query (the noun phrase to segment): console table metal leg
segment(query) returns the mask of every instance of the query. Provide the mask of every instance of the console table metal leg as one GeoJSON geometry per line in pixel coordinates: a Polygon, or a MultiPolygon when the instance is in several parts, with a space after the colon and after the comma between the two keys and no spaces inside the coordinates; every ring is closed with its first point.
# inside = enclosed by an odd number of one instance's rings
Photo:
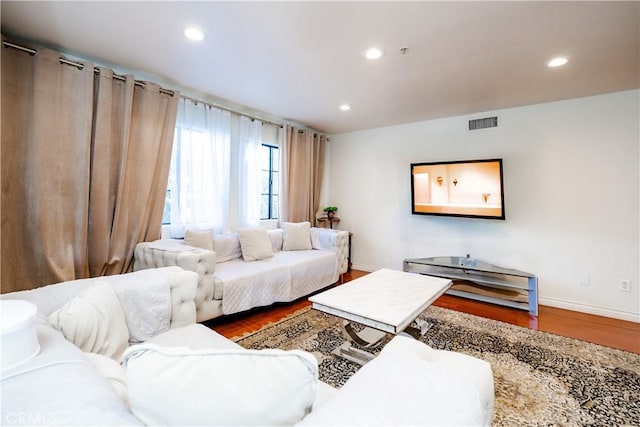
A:
{"type": "Polygon", "coordinates": [[[529,313],[534,316],[538,317],[538,281],[537,277],[528,277],[528,297],[529,313]]]}

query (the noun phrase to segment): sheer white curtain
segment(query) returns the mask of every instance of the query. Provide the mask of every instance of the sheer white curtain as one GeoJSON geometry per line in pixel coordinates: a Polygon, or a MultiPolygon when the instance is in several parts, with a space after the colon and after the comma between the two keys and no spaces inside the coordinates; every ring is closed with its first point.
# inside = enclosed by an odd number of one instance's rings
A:
{"type": "Polygon", "coordinates": [[[239,119],[238,142],[239,146],[238,167],[238,227],[256,227],[260,225],[260,217],[261,183],[262,185],[261,174],[260,151],[262,140],[262,122],[242,116],[239,119]]]}
{"type": "Polygon", "coordinates": [[[185,229],[194,228],[212,228],[218,234],[229,230],[229,202],[231,113],[208,105],[181,98],[179,104],[172,158],[171,173],[168,187],[171,192],[171,237],[183,237],[185,229]]]}

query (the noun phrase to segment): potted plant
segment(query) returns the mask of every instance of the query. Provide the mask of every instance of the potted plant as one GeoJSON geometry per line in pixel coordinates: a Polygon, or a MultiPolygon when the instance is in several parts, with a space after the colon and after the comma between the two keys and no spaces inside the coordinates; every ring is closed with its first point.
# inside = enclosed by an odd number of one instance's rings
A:
{"type": "Polygon", "coordinates": [[[323,212],[325,212],[327,216],[327,218],[332,219],[335,217],[335,213],[338,209],[337,207],[333,206],[328,206],[323,209],[323,212]]]}

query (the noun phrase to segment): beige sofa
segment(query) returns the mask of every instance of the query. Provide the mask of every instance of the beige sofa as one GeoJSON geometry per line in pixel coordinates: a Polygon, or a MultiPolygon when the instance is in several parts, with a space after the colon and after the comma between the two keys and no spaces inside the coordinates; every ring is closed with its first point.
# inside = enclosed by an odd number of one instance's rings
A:
{"type": "Polygon", "coordinates": [[[258,260],[246,261],[239,233],[216,235],[211,234],[210,242],[202,244],[206,249],[185,244],[185,240],[166,239],[138,244],[135,250],[134,271],[175,265],[198,273],[198,289],[196,297],[197,321],[199,322],[225,315],[241,312],[259,306],[265,306],[278,302],[289,302],[335,283],[348,268],[349,235],[346,231],[307,227],[309,250],[287,250],[287,228],[264,231],[268,237],[273,255],[258,260]]]}

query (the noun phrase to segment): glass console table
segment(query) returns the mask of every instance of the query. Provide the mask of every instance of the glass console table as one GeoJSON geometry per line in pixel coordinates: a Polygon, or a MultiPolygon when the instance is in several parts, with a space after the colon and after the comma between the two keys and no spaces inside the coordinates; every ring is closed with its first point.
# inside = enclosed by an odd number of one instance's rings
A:
{"type": "Polygon", "coordinates": [[[538,316],[538,284],[537,277],[533,274],[492,264],[485,261],[472,258],[468,254],[466,257],[452,256],[444,256],[404,260],[404,271],[451,279],[454,285],[445,293],[449,294],[526,310],[533,316],[538,316]]]}

